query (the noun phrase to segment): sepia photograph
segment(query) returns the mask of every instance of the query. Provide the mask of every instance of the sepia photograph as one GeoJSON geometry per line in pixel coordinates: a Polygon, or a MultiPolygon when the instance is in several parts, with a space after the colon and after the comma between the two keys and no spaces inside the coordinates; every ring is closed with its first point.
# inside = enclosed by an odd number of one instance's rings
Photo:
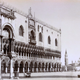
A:
{"type": "Polygon", "coordinates": [[[78,0],[0,0],[0,80],[63,80],[79,80],[80,76],[80,31],[80,1],[78,0]]]}

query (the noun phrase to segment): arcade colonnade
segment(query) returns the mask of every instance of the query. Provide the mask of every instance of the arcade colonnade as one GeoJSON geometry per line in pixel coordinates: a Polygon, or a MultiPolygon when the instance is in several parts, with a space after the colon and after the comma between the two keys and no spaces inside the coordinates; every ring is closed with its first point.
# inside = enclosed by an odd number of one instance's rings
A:
{"type": "MultiPolygon", "coordinates": [[[[32,72],[30,73],[35,72],[57,72],[61,70],[61,64],[57,63],[50,63],[40,62],[36,62],[30,61],[32,62],[24,61],[13,61],[13,67],[12,68],[14,73],[16,71],[20,73],[32,72]]],[[[2,73],[9,73],[10,71],[10,62],[7,63],[7,62],[3,60],[1,63],[2,73]]]]}
{"type": "MultiPolygon", "coordinates": [[[[17,56],[16,58],[13,58],[12,67],[13,65],[12,69],[13,71],[11,72],[18,71],[19,73],[30,72],[52,72],[61,71],[61,64],[59,60],[60,60],[60,52],[51,50],[49,49],[45,49],[45,50],[44,52],[44,47],[37,46],[35,45],[31,45],[20,42],[18,42],[14,41],[14,54],[18,55],[17,56]],[[54,51],[56,54],[53,54],[54,51]],[[57,62],[56,60],[57,58],[57,62]]],[[[6,57],[2,60],[1,64],[2,68],[2,73],[9,73],[10,71],[10,62],[9,57],[8,57],[4,56],[6,57]]],[[[4,55],[8,55],[9,42],[8,39],[3,39],[3,51],[4,55]]]]}

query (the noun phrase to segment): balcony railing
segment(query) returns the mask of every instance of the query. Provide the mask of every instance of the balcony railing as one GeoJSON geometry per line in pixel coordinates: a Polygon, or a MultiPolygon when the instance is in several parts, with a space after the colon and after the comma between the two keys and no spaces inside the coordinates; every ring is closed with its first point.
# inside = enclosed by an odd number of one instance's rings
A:
{"type": "Polygon", "coordinates": [[[43,62],[47,62],[58,63],[56,62],[60,63],[61,61],[61,59],[52,59],[44,58],[32,57],[22,56],[18,56],[17,60],[18,59],[26,60],[33,61],[38,61],[43,62]]]}

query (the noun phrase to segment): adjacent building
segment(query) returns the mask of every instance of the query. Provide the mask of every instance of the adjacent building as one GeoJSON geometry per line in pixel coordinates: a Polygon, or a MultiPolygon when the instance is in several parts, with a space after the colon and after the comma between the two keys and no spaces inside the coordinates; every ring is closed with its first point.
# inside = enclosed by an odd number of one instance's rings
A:
{"type": "Polygon", "coordinates": [[[61,71],[61,30],[54,27],[50,25],[46,24],[46,23],[39,20],[34,16],[33,16],[31,12],[31,7],[29,10],[28,14],[24,14],[24,13],[16,9],[8,7],[8,6],[2,3],[0,5],[0,56],[1,54],[0,59],[1,65],[0,70],[1,68],[1,74],[6,73],[11,73],[11,78],[13,75],[14,71],[18,71],[19,73],[32,72],[46,72],[61,71]]]}

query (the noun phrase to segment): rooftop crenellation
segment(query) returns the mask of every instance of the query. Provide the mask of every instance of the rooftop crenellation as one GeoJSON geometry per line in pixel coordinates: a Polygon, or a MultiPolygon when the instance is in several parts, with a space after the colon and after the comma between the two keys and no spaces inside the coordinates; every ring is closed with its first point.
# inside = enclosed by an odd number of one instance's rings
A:
{"type": "MultiPolygon", "coordinates": [[[[12,9],[13,11],[18,13],[26,17],[28,17],[28,14],[23,12],[23,11],[20,10],[12,6],[1,1],[0,2],[0,6],[3,6],[9,9],[12,9]]],[[[47,27],[52,29],[60,33],[61,33],[61,29],[58,29],[42,21],[32,16],[32,17],[35,21],[40,23],[44,25],[42,26],[47,26],[47,27]]],[[[30,8],[31,8],[31,7],[30,6],[30,8]]]]}

